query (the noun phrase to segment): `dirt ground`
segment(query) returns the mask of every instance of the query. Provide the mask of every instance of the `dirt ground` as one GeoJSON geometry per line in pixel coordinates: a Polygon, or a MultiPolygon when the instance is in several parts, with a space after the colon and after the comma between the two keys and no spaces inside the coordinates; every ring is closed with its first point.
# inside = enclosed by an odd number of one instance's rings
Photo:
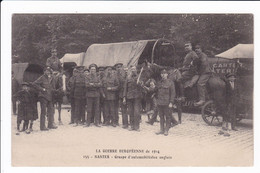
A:
{"type": "Polygon", "coordinates": [[[74,127],[68,124],[70,120],[70,113],[68,108],[62,108],[62,119],[63,125],[58,125],[58,120],[57,109],[55,115],[55,122],[59,128],[47,131],[40,131],[39,126],[39,119],[35,121],[33,129],[35,130],[30,134],[20,133],[20,135],[16,135],[16,116],[12,114],[12,166],[103,166],[253,166],[254,143],[253,140],[253,120],[242,120],[238,125],[239,132],[230,131],[231,136],[227,137],[218,134],[220,127],[213,126],[209,126],[204,122],[199,114],[195,114],[183,113],[183,119],[182,123],[170,129],[168,136],[154,134],[159,130],[159,123],[156,123],[152,126],[145,123],[147,116],[143,113],[140,132],[131,131],[122,128],[120,114],[120,126],[116,127],[111,126],[107,127],[103,126],[99,128],[94,126],[87,128],[83,128],[83,126],[74,127]]]}

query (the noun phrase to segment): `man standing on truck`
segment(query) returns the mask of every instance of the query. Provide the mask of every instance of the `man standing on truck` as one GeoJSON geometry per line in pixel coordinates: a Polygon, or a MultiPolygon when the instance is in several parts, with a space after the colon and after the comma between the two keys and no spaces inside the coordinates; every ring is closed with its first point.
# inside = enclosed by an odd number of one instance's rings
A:
{"type": "Polygon", "coordinates": [[[199,101],[194,104],[196,106],[201,106],[205,103],[206,91],[206,84],[209,79],[211,75],[211,70],[209,65],[208,58],[206,54],[202,52],[200,44],[195,46],[195,51],[197,54],[199,58],[198,65],[198,74],[200,75],[199,79],[197,83],[197,87],[199,96],[199,101]]]}

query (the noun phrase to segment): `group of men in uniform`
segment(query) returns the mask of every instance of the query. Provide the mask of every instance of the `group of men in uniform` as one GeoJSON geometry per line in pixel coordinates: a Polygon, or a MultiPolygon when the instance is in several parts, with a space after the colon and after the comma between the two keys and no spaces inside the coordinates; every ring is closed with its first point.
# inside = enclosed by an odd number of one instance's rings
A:
{"type": "MultiPolygon", "coordinates": [[[[175,103],[176,94],[174,82],[171,77],[168,77],[169,73],[165,68],[160,68],[160,80],[156,81],[151,78],[146,81],[140,80],[140,74],[138,74],[135,65],[128,68],[121,63],[118,63],[113,66],[99,67],[95,64],[92,64],[87,68],[83,66],[78,66],[73,70],[73,74],[65,85],[68,91],[71,104],[71,120],[70,124],[77,126],[82,123],[85,127],[89,127],[92,123],[99,128],[102,125],[106,126],[111,125],[115,127],[119,125],[119,117],[118,112],[121,111],[122,115],[122,125],[126,130],[130,125],[130,130],[140,131],[141,109],[141,100],[146,92],[148,106],[150,100],[150,110],[153,110],[153,114],[159,113],[160,119],[160,130],[157,134],[163,134],[167,137],[172,122],[176,121],[172,116],[172,109],[175,103]],[[87,117],[85,114],[87,111],[87,117]]],[[[53,71],[60,73],[62,66],[57,56],[57,52],[54,50],[51,57],[47,59],[45,71],[42,76],[32,83],[32,86],[39,91],[39,100],[41,105],[40,126],[40,130],[45,131],[49,129],[56,129],[57,127],[54,123],[54,106],[53,91],[61,90],[62,86],[59,75],[53,76],[53,71]],[[48,117],[48,126],[45,125],[45,117],[48,117]]],[[[210,76],[211,72],[206,54],[201,51],[200,45],[195,45],[195,51],[193,51],[191,43],[186,43],[185,48],[187,53],[184,59],[182,68],[180,70],[182,75],[176,80],[182,85],[196,75],[200,76],[198,80],[197,85],[200,100],[194,105],[198,106],[205,104],[206,84],[210,76]]],[[[192,87],[192,83],[187,87],[192,87]]]]}
{"type": "Polygon", "coordinates": [[[89,127],[91,123],[98,127],[102,125],[106,126],[111,125],[115,127],[119,125],[119,120],[118,113],[120,109],[122,113],[122,127],[126,129],[130,126],[130,130],[140,131],[141,110],[142,108],[141,100],[143,97],[143,92],[145,88],[148,88],[149,92],[151,92],[150,96],[156,94],[158,110],[161,119],[166,119],[166,121],[161,120],[161,131],[157,134],[163,134],[168,135],[168,131],[170,127],[170,121],[169,106],[170,108],[174,105],[175,90],[174,83],[168,79],[168,74],[165,69],[161,71],[161,75],[162,79],[156,85],[150,86],[150,83],[146,86],[145,82],[140,80],[140,76],[137,72],[137,68],[133,66],[129,68],[124,67],[122,63],[118,63],[113,66],[101,67],[98,68],[96,64],[91,64],[87,70],[84,66],[79,66],[74,69],[72,76],[67,84],[67,88],[70,94],[72,111],[71,112],[71,120],[70,124],[76,124],[73,126],[77,126],[80,124],[85,124],[85,127],[89,127]],[[85,120],[85,106],[87,111],[87,117],[85,120]]]}

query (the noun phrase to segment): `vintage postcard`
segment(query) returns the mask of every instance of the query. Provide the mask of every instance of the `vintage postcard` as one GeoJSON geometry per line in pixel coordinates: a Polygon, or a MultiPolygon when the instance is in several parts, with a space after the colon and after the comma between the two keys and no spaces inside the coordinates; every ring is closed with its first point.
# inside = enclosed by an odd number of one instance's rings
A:
{"type": "MultiPolygon", "coordinates": [[[[67,10],[69,3],[65,3],[66,10],[50,11],[43,2],[45,11],[28,9],[7,11],[5,3],[5,13],[9,20],[5,21],[9,26],[9,47],[5,62],[9,64],[5,73],[10,73],[9,97],[10,102],[5,119],[9,116],[3,131],[10,138],[9,164],[8,169],[24,167],[191,167],[239,167],[256,168],[256,123],[254,101],[256,68],[254,68],[256,52],[256,21],[259,17],[255,10],[239,12],[229,11],[186,11],[174,10],[174,3],[171,10],[164,3],[165,10],[130,10],[121,5],[123,11],[116,7],[110,7],[116,2],[88,3],[86,10],[72,6],[72,10],[67,10]],[[100,8],[96,10],[89,8],[103,3],[114,10],[100,8]]],[[[155,8],[157,3],[143,3],[155,8]]],[[[53,4],[55,10],[62,2],[53,4]]],[[[6,82],[2,80],[2,87],[6,82]]]]}

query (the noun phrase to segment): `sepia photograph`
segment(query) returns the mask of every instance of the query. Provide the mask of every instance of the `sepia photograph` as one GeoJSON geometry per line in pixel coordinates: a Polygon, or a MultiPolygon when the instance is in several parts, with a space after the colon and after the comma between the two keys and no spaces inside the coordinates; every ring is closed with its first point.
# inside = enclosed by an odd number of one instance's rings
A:
{"type": "Polygon", "coordinates": [[[13,12],[11,18],[11,56],[7,63],[11,64],[10,71],[4,72],[11,74],[9,115],[4,115],[10,118],[9,126],[11,155],[11,167],[156,167],[254,167],[255,146],[254,139],[255,132],[254,101],[254,67],[255,17],[254,13],[168,13],[137,13],[104,13],[100,12],[70,13],[43,13],[39,12],[27,13],[13,12]]]}

